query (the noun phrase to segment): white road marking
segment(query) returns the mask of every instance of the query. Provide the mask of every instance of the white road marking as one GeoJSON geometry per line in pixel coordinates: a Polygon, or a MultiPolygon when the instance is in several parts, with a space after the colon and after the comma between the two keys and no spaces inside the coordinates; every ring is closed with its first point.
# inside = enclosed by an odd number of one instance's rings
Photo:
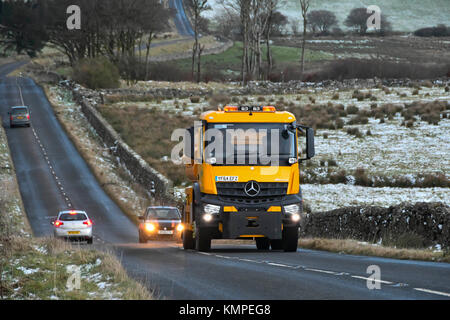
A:
{"type": "Polygon", "coordinates": [[[450,297],[450,293],[448,293],[437,291],[427,289],[419,288],[412,288],[415,290],[428,293],[433,294],[440,295],[448,297],[450,297]]]}
{"type": "Polygon", "coordinates": [[[227,259],[231,259],[231,257],[224,256],[220,255],[214,255],[217,257],[227,259]]]}
{"type": "Polygon", "coordinates": [[[370,281],[377,282],[385,284],[393,284],[393,282],[385,281],[386,280],[381,280],[370,278],[365,277],[361,276],[356,276],[352,275],[351,277],[359,279],[368,280],[370,281]]]}
{"type": "Polygon", "coordinates": [[[274,266],[282,267],[287,268],[296,268],[293,266],[291,266],[283,264],[268,262],[267,264],[274,266]]]}
{"type": "Polygon", "coordinates": [[[323,273],[335,275],[339,274],[336,272],[326,270],[316,269],[309,268],[305,268],[304,270],[309,271],[323,273]]]}
{"type": "Polygon", "coordinates": [[[257,263],[261,263],[259,262],[254,260],[242,258],[240,258],[237,260],[248,262],[257,263]]]}

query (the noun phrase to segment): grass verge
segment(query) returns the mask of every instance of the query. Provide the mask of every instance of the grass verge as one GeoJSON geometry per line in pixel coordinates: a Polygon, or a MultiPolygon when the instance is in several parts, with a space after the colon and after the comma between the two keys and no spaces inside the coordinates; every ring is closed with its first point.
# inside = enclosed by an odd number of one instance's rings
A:
{"type": "Polygon", "coordinates": [[[113,253],[100,251],[90,248],[77,247],[53,238],[34,238],[24,210],[4,129],[0,125],[0,191],[0,245],[0,299],[38,299],[63,299],[67,300],[74,299],[137,299],[142,300],[153,299],[152,294],[144,287],[130,278],[113,253]],[[79,285],[71,291],[66,284],[76,283],[68,280],[75,274],[79,275],[79,285]]]}
{"type": "Polygon", "coordinates": [[[377,245],[350,239],[335,239],[313,238],[304,238],[299,240],[299,247],[307,249],[317,250],[348,254],[356,255],[373,256],[405,260],[416,260],[440,262],[446,262],[450,263],[450,253],[443,251],[434,251],[430,249],[402,249],[377,245]]]}

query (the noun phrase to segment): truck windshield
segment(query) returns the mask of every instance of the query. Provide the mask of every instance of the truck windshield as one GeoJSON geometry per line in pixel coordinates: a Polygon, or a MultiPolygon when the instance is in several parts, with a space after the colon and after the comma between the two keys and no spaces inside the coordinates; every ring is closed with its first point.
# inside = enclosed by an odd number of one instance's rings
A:
{"type": "Polygon", "coordinates": [[[283,123],[213,123],[208,125],[205,135],[205,155],[206,161],[214,165],[254,165],[277,166],[285,166],[289,165],[289,158],[297,158],[296,136],[294,131],[288,130],[289,124],[283,123]]]}

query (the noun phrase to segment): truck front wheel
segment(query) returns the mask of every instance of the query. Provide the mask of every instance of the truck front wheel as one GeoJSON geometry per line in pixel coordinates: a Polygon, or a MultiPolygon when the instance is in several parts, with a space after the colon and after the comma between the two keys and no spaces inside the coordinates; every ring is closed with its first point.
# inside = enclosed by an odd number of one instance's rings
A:
{"type": "Polygon", "coordinates": [[[256,238],[256,245],[258,250],[269,250],[270,246],[270,240],[267,238],[256,238]]]}
{"type": "Polygon", "coordinates": [[[186,250],[190,249],[194,249],[195,246],[194,245],[193,232],[190,230],[184,230],[183,233],[182,237],[183,239],[183,248],[186,250]]]}
{"type": "Polygon", "coordinates": [[[281,239],[275,239],[277,240],[272,240],[270,241],[271,249],[274,250],[282,250],[283,248],[283,240],[281,239]]]}
{"type": "Polygon", "coordinates": [[[195,249],[198,251],[207,252],[205,251],[210,251],[211,247],[211,241],[212,237],[211,236],[211,232],[209,228],[204,228],[198,227],[196,228],[195,237],[195,249]]]}
{"type": "Polygon", "coordinates": [[[294,227],[284,227],[282,236],[283,246],[283,250],[286,252],[293,252],[297,251],[298,245],[298,227],[296,226],[294,227]]]}

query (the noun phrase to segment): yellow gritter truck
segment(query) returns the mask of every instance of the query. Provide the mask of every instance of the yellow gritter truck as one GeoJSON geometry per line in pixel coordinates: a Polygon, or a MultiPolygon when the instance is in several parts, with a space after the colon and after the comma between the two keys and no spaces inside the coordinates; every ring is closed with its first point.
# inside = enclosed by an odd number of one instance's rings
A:
{"type": "Polygon", "coordinates": [[[302,218],[302,197],[299,178],[299,162],[312,158],[314,154],[314,129],[297,124],[295,117],[292,113],[277,110],[272,106],[227,106],[218,110],[203,113],[193,127],[187,129],[184,141],[184,160],[187,175],[194,185],[186,189],[186,201],[183,212],[183,245],[185,249],[194,249],[200,251],[210,251],[212,239],[255,239],[258,250],[283,250],[288,252],[297,250],[300,222],[302,218]],[[304,140],[306,136],[306,152],[305,158],[299,159],[299,139],[304,140]]]}

